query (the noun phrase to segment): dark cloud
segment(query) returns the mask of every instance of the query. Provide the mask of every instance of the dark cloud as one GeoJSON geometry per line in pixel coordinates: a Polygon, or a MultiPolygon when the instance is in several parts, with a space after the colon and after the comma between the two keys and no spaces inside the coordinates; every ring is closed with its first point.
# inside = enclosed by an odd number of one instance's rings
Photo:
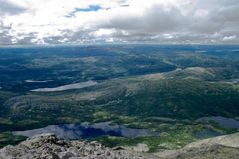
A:
{"type": "MultiPolygon", "coordinates": [[[[178,9],[174,7],[165,9],[165,8],[160,5],[158,5],[150,8],[145,12],[143,16],[139,15],[128,15],[121,17],[117,16],[113,17],[110,20],[106,19],[106,21],[102,21],[97,27],[102,28],[107,28],[105,29],[113,28],[117,30],[125,30],[131,32],[142,32],[147,34],[156,33],[160,33],[170,31],[177,29],[182,29],[179,27],[183,25],[182,20],[182,19],[186,19],[185,18],[178,9]]],[[[185,20],[183,24],[187,23],[185,20]]]]}
{"type": "Polygon", "coordinates": [[[10,35],[9,31],[10,32],[11,27],[9,26],[4,26],[3,22],[0,20],[0,45],[7,45],[12,44],[12,38],[14,38],[10,35]]]}
{"type": "Polygon", "coordinates": [[[7,0],[0,0],[0,15],[7,15],[5,14],[10,15],[12,15],[21,13],[26,11],[26,8],[19,6],[16,5],[12,3],[7,0]]]}
{"type": "Polygon", "coordinates": [[[122,39],[125,41],[149,41],[154,42],[197,43],[222,43],[226,42],[237,43],[239,42],[238,35],[239,37],[239,1],[237,0],[228,1],[224,0],[197,0],[193,2],[188,6],[190,11],[187,15],[183,14],[183,10],[181,7],[181,10],[173,6],[164,8],[166,7],[160,5],[149,8],[143,15],[137,15],[125,17],[113,17],[110,20],[102,21],[98,27],[108,29],[112,29],[117,30],[111,35],[117,39],[122,39]],[[127,34],[123,33],[127,32],[127,34]]]}

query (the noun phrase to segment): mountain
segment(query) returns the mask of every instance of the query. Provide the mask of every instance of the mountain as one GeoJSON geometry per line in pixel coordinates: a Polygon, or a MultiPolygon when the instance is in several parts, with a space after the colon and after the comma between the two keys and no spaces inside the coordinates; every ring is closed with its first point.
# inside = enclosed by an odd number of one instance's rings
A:
{"type": "MultiPolygon", "coordinates": [[[[78,46],[14,48],[0,48],[0,148],[9,144],[14,145],[26,139],[26,136],[16,135],[16,131],[32,130],[38,135],[40,127],[45,131],[44,127],[57,128],[62,128],[62,132],[68,132],[80,138],[87,135],[78,134],[80,126],[88,123],[89,128],[96,124],[98,128],[88,129],[91,137],[84,140],[96,141],[107,147],[135,147],[144,145],[149,153],[155,153],[164,150],[180,149],[188,144],[199,140],[238,132],[239,124],[239,57],[237,45],[217,45],[213,46],[201,45],[102,45],[97,46],[78,46]],[[151,132],[158,135],[138,135],[132,134],[122,135],[118,128],[125,128],[127,133],[135,132],[138,128],[142,132],[151,132]],[[109,131],[109,126],[101,125],[106,122],[118,130],[109,131]],[[66,124],[70,125],[71,130],[66,130],[61,127],[66,124]],[[76,128],[71,125],[80,125],[76,128]],[[72,133],[72,129],[77,129],[72,133]]],[[[61,136],[70,136],[65,134],[61,136]]]]}

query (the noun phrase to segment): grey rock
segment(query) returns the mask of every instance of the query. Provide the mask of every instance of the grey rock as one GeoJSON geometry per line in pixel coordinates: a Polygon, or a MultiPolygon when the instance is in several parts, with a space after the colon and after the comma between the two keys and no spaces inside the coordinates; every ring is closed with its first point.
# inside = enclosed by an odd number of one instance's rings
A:
{"type": "Polygon", "coordinates": [[[1,149],[0,150],[0,159],[44,159],[100,159],[151,159],[158,158],[154,156],[149,154],[144,154],[123,150],[115,150],[105,147],[97,142],[75,141],[68,141],[60,139],[56,136],[52,134],[41,134],[43,135],[38,135],[28,139],[15,146],[7,146],[1,149]]]}

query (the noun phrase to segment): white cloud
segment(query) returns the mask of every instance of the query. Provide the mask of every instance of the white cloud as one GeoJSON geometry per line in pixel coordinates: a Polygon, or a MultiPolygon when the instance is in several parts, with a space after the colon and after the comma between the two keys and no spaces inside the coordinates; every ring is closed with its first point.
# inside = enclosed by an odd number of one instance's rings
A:
{"type": "Polygon", "coordinates": [[[93,35],[97,37],[106,36],[112,35],[115,31],[116,30],[108,29],[100,29],[98,30],[94,32],[93,31],[93,35]]]}
{"type": "Polygon", "coordinates": [[[223,41],[230,41],[236,39],[238,37],[235,35],[231,35],[233,36],[225,36],[223,39],[223,41]]]}
{"type": "Polygon", "coordinates": [[[239,0],[233,0],[166,0],[96,0],[23,0],[19,1],[13,0],[0,0],[0,44],[16,44],[69,43],[84,43],[107,42],[137,42],[170,43],[222,43],[227,42],[234,43],[238,43],[239,27],[239,0]]]}

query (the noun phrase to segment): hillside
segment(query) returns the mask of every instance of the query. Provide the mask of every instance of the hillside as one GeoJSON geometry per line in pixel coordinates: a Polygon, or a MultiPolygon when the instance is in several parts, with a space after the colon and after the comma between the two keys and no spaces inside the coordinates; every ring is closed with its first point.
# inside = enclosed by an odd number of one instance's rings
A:
{"type": "Polygon", "coordinates": [[[238,142],[239,138],[239,132],[235,134],[227,135],[208,139],[195,142],[192,143],[186,146],[182,149],[171,153],[165,156],[164,157],[168,159],[176,159],[174,158],[181,159],[230,159],[234,159],[238,158],[239,154],[239,146],[238,142]]]}
{"type": "MultiPolygon", "coordinates": [[[[0,146],[19,143],[27,137],[14,134],[15,131],[33,130],[37,132],[38,128],[42,128],[53,125],[54,128],[59,128],[63,124],[82,124],[86,122],[90,125],[99,124],[106,122],[128,129],[141,129],[161,135],[151,136],[137,136],[129,138],[119,133],[105,132],[106,127],[89,130],[93,134],[100,133],[105,134],[92,138],[87,138],[86,140],[96,140],[107,147],[124,146],[134,147],[140,144],[148,145],[147,152],[157,152],[163,150],[179,149],[192,142],[203,139],[231,133],[238,131],[239,107],[239,90],[238,81],[239,77],[238,54],[234,51],[238,46],[175,46],[135,45],[123,46],[119,45],[111,46],[93,46],[38,48],[0,48],[0,71],[1,75],[0,88],[0,146]],[[222,124],[212,120],[206,122],[201,119],[206,117],[210,118],[217,117],[223,119],[222,124]],[[236,126],[228,127],[228,121],[234,121],[236,126]]],[[[78,139],[83,137],[77,134],[78,139]]]]}

